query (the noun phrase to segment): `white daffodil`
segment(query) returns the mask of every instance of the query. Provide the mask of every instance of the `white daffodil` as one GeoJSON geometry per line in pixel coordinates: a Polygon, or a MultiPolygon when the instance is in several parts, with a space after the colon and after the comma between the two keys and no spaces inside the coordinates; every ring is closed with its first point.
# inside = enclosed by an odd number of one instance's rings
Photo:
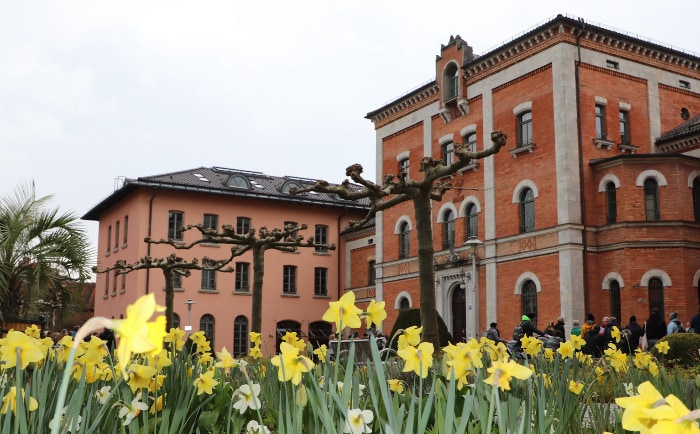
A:
{"type": "Polygon", "coordinates": [[[246,434],[270,434],[270,433],[269,429],[265,426],[264,425],[260,425],[257,421],[253,420],[250,420],[246,426],[246,434]]]}
{"type": "MultiPolygon", "coordinates": [[[[64,407],[61,413],[60,418],[53,418],[49,423],[49,429],[53,430],[60,428],[60,423],[62,423],[64,419],[67,408],[68,407],[64,407]]],[[[73,421],[70,426],[66,427],[67,432],[79,431],[80,424],[82,420],[82,416],[78,415],[77,421],[73,421]]]]}
{"type": "Polygon", "coordinates": [[[121,418],[125,418],[123,424],[124,426],[129,425],[134,418],[143,410],[148,410],[149,406],[145,403],[140,401],[141,394],[137,394],[132,401],[130,405],[125,403],[119,404],[123,407],[119,410],[118,417],[121,418]]]}
{"type": "Polygon", "coordinates": [[[109,397],[111,390],[111,386],[103,386],[103,387],[95,392],[95,395],[99,403],[102,405],[106,404],[107,401],[109,397]]]}
{"type": "Polygon", "coordinates": [[[259,409],[261,407],[261,403],[258,397],[260,393],[260,385],[256,383],[251,387],[247,384],[241,385],[234,394],[234,397],[237,393],[241,398],[232,406],[242,414],[249,408],[255,410],[259,409]]]}
{"type": "Polygon", "coordinates": [[[358,434],[371,433],[372,431],[369,425],[373,420],[373,412],[370,410],[348,409],[347,416],[343,433],[358,434]]]}

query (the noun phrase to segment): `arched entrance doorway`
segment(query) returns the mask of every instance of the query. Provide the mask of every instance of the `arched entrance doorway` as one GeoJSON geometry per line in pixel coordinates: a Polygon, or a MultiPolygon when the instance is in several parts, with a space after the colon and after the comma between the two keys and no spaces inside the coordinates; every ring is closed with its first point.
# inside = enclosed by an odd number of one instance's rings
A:
{"type": "Polygon", "coordinates": [[[466,342],[466,306],[465,289],[461,287],[458,283],[453,290],[451,299],[452,313],[452,335],[456,342],[466,342]]]}

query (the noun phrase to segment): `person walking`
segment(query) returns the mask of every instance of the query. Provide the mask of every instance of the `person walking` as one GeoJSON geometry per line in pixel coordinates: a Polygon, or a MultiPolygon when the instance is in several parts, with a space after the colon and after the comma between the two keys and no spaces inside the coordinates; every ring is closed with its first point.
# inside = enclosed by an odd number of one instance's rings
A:
{"type": "Polygon", "coordinates": [[[642,328],[638,323],[635,315],[631,315],[629,319],[629,323],[624,328],[630,331],[630,336],[629,334],[628,340],[631,352],[634,352],[639,346],[640,339],[644,332],[642,328]]]}
{"type": "Polygon", "coordinates": [[[674,310],[669,316],[669,322],[667,328],[666,334],[671,335],[677,333],[684,333],[685,329],[683,328],[682,323],[678,318],[678,312],[674,310]]]}
{"type": "Polygon", "coordinates": [[[665,336],[667,331],[666,323],[660,313],[658,308],[654,307],[651,311],[650,315],[646,322],[646,335],[648,343],[648,350],[650,351],[659,339],[665,336]]]}

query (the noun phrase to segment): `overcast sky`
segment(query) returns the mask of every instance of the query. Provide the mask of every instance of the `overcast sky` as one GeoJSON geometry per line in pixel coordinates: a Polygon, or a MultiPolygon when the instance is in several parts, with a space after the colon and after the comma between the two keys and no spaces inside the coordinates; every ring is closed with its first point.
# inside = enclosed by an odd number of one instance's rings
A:
{"type": "MultiPolygon", "coordinates": [[[[82,215],[113,191],[117,177],[135,178],[202,166],[219,166],[257,171],[272,175],[292,175],[341,182],[347,165],[360,162],[373,178],[375,136],[372,122],[364,118],[367,113],[435,77],[435,57],[451,35],[459,35],[481,54],[561,13],[699,54],[698,20],[700,5],[696,0],[662,2],[645,0],[524,1],[385,1],[381,0],[167,1],[0,1],[0,194],[7,195],[21,182],[35,181],[39,195],[55,195],[54,206],[82,215]]],[[[97,222],[84,223],[96,244],[97,222]]]]}

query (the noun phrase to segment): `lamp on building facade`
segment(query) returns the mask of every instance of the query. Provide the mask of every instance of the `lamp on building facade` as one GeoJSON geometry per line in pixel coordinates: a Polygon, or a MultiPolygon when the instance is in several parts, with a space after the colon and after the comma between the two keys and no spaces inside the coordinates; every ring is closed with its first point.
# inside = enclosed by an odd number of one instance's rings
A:
{"type": "Polygon", "coordinates": [[[188,299],[184,302],[187,306],[187,324],[184,329],[185,329],[185,331],[189,332],[193,329],[192,328],[190,320],[191,309],[193,304],[196,302],[191,299],[188,299]]]}
{"type": "Polygon", "coordinates": [[[465,289],[465,301],[466,339],[472,337],[477,338],[479,328],[478,319],[479,321],[478,308],[478,278],[476,273],[477,269],[477,258],[476,254],[479,246],[485,244],[476,237],[471,237],[463,244],[469,247],[470,251],[470,256],[472,268],[469,285],[465,289]]]}

